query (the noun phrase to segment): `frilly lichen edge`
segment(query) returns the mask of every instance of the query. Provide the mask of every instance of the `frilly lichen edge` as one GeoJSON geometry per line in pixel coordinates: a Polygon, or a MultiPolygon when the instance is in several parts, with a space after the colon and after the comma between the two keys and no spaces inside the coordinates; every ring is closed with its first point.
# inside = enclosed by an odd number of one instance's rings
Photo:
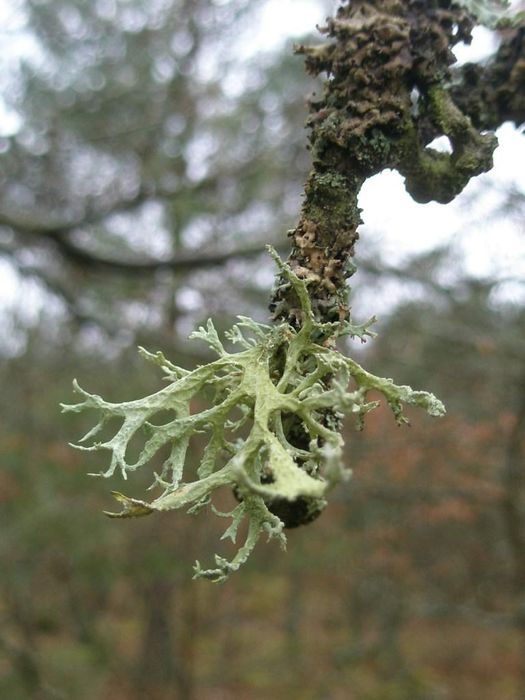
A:
{"type": "Polygon", "coordinates": [[[272,248],[268,248],[281,274],[296,294],[302,319],[299,331],[284,321],[275,326],[263,325],[243,316],[225,335],[231,342],[242,346],[238,352],[227,352],[210,319],[189,337],[204,340],[219,358],[190,372],[171,363],[160,352],[153,354],[140,347],[141,356],[160,367],[170,384],[153,395],[133,401],[112,404],[74,384],[74,390],[84,398],[80,403],[62,406],[63,412],[99,411],[99,421],[74,447],[88,451],[110,451],[110,467],[99,475],[109,478],[119,469],[123,477],[148,463],[167,444],[171,449],[152,485],[162,487],[162,495],[149,502],[112,492],[123,509],[117,513],[105,513],[112,518],[126,518],[185,508],[195,514],[210,503],[212,494],[222,486],[233,488],[240,501],[230,513],[221,513],[211,506],[217,515],[233,519],[222,538],[236,542],[238,526],[245,517],[249,523],[246,538],[231,561],[216,555],[214,568],[203,569],[197,561],[194,576],[222,582],[245,562],[262,534],[277,539],[284,549],[286,541],[281,520],[268,509],[274,499],[323,499],[335,485],[351,476],[343,464],[343,440],[339,431],[323,420],[328,409],[337,415],[353,414],[359,429],[366,414],[380,403],[366,398],[371,390],[382,393],[399,424],[405,422],[403,404],[423,407],[432,416],[444,415],[444,405],[432,394],[393,384],[393,380],[374,376],[335,348],[335,339],[346,334],[366,340],[374,319],[358,326],[348,321],[321,324],[314,318],[306,281],[298,278],[272,248]],[[209,437],[194,481],[183,482],[190,437],[197,433],[207,433],[209,437]],[[309,449],[300,449],[289,442],[283,427],[283,416],[298,416],[309,438],[309,449]],[[215,393],[210,407],[195,413],[190,412],[190,401],[206,387],[215,393]],[[130,440],[141,430],[147,435],[137,460],[131,464],[125,457],[130,440]],[[111,439],[101,442],[95,440],[109,419],[120,418],[120,427],[111,439]],[[160,425],[150,422],[156,413],[171,410],[176,417],[160,425]],[[245,435],[230,439],[243,427],[245,435]],[[240,416],[235,420],[230,416],[234,408],[240,416]]]}

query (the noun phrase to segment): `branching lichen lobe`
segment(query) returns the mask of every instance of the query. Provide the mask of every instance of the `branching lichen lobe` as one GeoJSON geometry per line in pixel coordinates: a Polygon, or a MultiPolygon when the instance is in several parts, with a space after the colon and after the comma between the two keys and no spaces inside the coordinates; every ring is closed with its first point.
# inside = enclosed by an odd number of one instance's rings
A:
{"type": "Polygon", "coordinates": [[[118,469],[124,478],[152,460],[166,445],[171,450],[154,482],[164,492],[150,503],[113,492],[123,509],[120,513],[107,513],[112,517],[125,518],[184,508],[194,514],[208,505],[213,494],[222,487],[232,488],[240,503],[229,513],[221,515],[233,518],[223,537],[236,540],[238,525],[245,518],[249,524],[247,538],[231,561],[216,555],[215,568],[203,569],[197,563],[196,576],[221,581],[242,565],[263,533],[285,543],[283,529],[312,521],[324,506],[327,493],[349,474],[342,461],[343,441],[337,420],[331,421],[326,417],[353,414],[359,424],[378,402],[366,400],[370,390],[382,393],[398,421],[403,423],[402,404],[423,406],[432,415],[441,415],[445,409],[433,395],[393,384],[392,380],[375,377],[333,348],[336,338],[343,334],[364,338],[371,334],[369,323],[354,325],[348,321],[321,323],[315,319],[306,284],[272,252],[282,274],[296,294],[301,325],[299,330],[283,321],[272,328],[242,317],[227,336],[243,348],[234,354],[225,349],[210,321],[192,335],[207,342],[219,358],[190,372],[172,364],[160,353],[152,354],[142,350],[144,358],[160,366],[171,384],[151,396],[122,404],[111,403],[74,385],[83,398],[79,404],[62,406],[66,411],[79,412],[89,409],[99,412],[98,424],[84,436],[77,447],[89,451],[107,451],[111,454],[110,467],[100,475],[110,478],[118,469]],[[188,463],[189,438],[196,433],[207,435],[207,442],[193,481],[185,481],[192,465],[188,463]],[[210,407],[193,414],[189,408],[194,397],[210,389],[215,393],[210,407]],[[128,446],[141,432],[145,434],[142,450],[135,462],[128,461],[128,446]],[[114,417],[121,422],[113,437],[101,442],[96,439],[114,417]],[[174,416],[162,424],[154,422],[154,416],[167,411],[174,416]],[[301,427],[302,436],[297,442],[289,422],[301,427]],[[234,406],[242,415],[233,422],[230,416],[234,406]],[[273,368],[281,362],[281,369],[277,376],[273,368]]]}

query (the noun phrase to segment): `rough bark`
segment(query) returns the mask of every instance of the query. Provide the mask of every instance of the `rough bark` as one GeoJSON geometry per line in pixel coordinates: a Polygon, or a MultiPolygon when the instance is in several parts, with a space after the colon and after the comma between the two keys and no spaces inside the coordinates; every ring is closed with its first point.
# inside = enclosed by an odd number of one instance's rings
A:
{"type": "MultiPolygon", "coordinates": [[[[353,0],[352,4],[344,3],[321,31],[330,38],[326,43],[314,47],[298,46],[297,51],[305,55],[307,68],[312,74],[326,73],[323,95],[311,97],[309,124],[313,167],[305,186],[304,203],[298,224],[289,234],[293,243],[289,263],[296,274],[307,280],[315,311],[322,321],[336,321],[348,316],[346,279],[353,273],[352,259],[360,218],[358,195],[365,180],[387,168],[395,168],[405,177],[407,190],[417,202],[437,201],[447,203],[460,193],[472,177],[492,168],[492,155],[498,140],[491,134],[481,134],[468,117],[453,101],[449,84],[454,57],[450,49],[459,42],[470,42],[475,19],[458,4],[441,0],[353,0]],[[443,153],[427,147],[432,140],[441,134],[449,137],[453,153],[443,153]]],[[[281,278],[274,291],[270,307],[276,317],[300,326],[293,292],[281,278]]]]}

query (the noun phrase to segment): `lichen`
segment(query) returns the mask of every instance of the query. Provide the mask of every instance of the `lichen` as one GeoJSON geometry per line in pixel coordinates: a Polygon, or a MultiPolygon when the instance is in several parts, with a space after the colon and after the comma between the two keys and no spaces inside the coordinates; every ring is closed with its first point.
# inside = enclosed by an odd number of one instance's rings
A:
{"type": "Polygon", "coordinates": [[[189,371],[173,365],[160,353],[153,354],[141,349],[141,355],[161,368],[170,384],[151,396],[123,403],[111,403],[74,385],[83,401],[62,407],[64,411],[77,413],[91,408],[99,413],[99,421],[75,446],[86,451],[108,451],[111,456],[109,468],[100,475],[109,478],[119,470],[123,478],[149,463],[162,448],[170,447],[160,474],[155,474],[154,485],[162,489],[161,495],[149,502],[112,492],[123,510],[106,514],[114,518],[126,518],[185,508],[194,514],[209,505],[217,515],[233,519],[222,537],[236,543],[238,527],[245,518],[248,522],[247,537],[231,561],[216,555],[215,566],[204,570],[197,561],[194,576],[222,582],[245,562],[262,534],[277,539],[284,548],[285,504],[299,504],[304,523],[322,509],[332,488],[351,475],[343,460],[343,441],[339,428],[341,415],[352,414],[360,428],[366,414],[380,404],[377,399],[369,400],[369,391],[381,393],[400,424],[404,421],[403,404],[421,406],[432,416],[444,415],[444,405],[430,393],[395,385],[392,380],[375,376],[335,349],[335,340],[344,335],[365,339],[372,334],[371,321],[357,326],[347,319],[325,323],[316,320],[308,291],[308,280],[302,279],[270,249],[282,277],[293,289],[298,301],[299,329],[284,321],[271,327],[241,316],[226,337],[242,347],[238,352],[227,352],[211,321],[191,335],[206,342],[219,358],[189,371]],[[215,491],[226,486],[233,489],[239,502],[230,513],[218,512],[210,501],[215,491]],[[192,481],[187,456],[192,435],[207,434],[207,443],[192,481]],[[308,439],[302,448],[294,444],[283,425],[292,416],[308,439]],[[131,463],[126,456],[131,440],[142,433],[146,436],[138,458],[131,463]],[[210,407],[191,413],[192,400],[211,389],[214,395],[210,407]],[[121,425],[111,439],[101,442],[95,440],[107,423],[117,417],[121,425]],[[175,417],[158,425],[156,414],[169,410],[175,417]],[[232,420],[232,410],[237,409],[238,418],[232,420]],[[335,422],[326,419],[335,415],[335,422]]]}
{"type": "Polygon", "coordinates": [[[514,26],[518,23],[523,21],[525,17],[525,12],[513,12],[510,0],[456,0],[476,17],[479,23],[493,29],[503,29],[514,26]]]}

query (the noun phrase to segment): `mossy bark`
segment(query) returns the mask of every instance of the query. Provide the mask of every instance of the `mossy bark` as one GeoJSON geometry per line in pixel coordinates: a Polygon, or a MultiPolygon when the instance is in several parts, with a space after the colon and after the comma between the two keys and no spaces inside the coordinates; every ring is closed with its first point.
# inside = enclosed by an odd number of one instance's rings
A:
{"type": "MultiPolygon", "coordinates": [[[[454,57],[450,49],[459,42],[470,42],[475,19],[459,4],[445,0],[355,0],[343,4],[322,30],[329,40],[318,46],[297,46],[297,52],[305,55],[307,70],[313,74],[326,74],[323,95],[310,98],[309,137],[314,165],[305,186],[305,196],[299,223],[289,234],[293,243],[289,263],[296,274],[307,281],[315,313],[320,321],[334,321],[348,317],[347,280],[354,270],[352,261],[360,218],[358,195],[365,180],[387,168],[397,169],[406,179],[407,191],[419,202],[452,200],[474,176],[491,168],[496,139],[492,134],[481,134],[452,100],[449,84],[454,57]],[[439,135],[448,135],[452,146],[452,154],[438,152],[427,145],[439,135]]],[[[276,319],[286,319],[293,325],[300,325],[297,301],[290,286],[280,278],[272,295],[271,308],[276,319]]]]}

